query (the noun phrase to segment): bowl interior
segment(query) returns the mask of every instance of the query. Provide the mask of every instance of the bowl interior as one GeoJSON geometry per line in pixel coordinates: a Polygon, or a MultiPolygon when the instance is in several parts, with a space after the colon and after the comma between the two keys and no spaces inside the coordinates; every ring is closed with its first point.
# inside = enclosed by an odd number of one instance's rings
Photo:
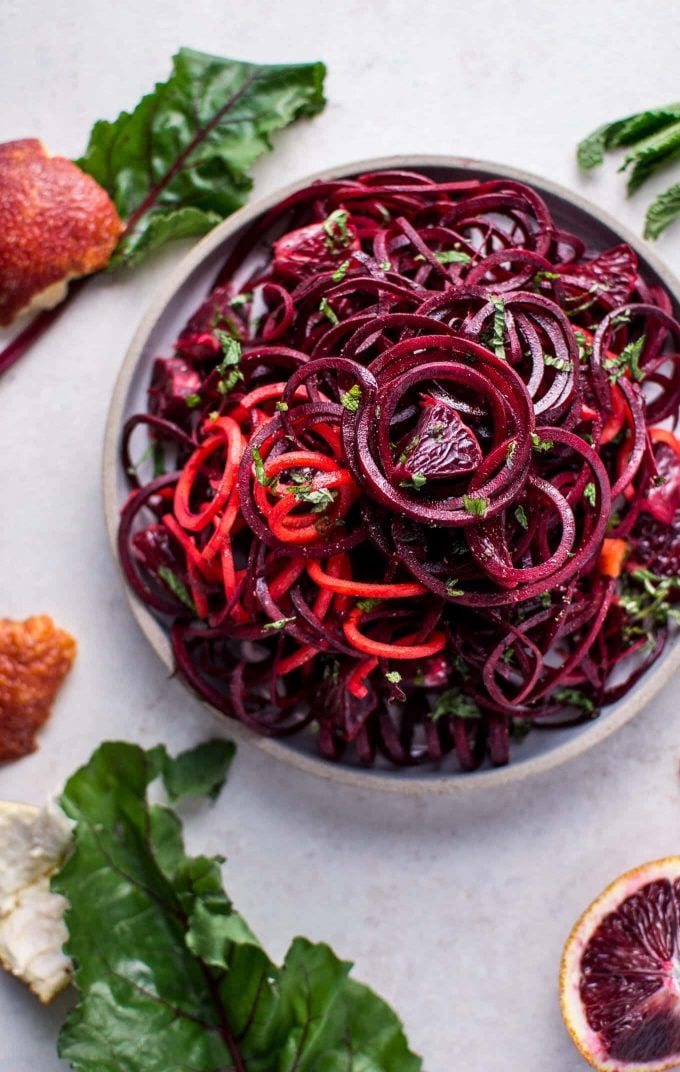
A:
{"type": "MultiPolygon", "coordinates": [[[[307,732],[285,740],[269,740],[256,735],[209,708],[227,729],[274,756],[315,774],[356,785],[405,792],[454,792],[513,781],[563,762],[604,738],[639,711],[670,676],[680,662],[680,648],[674,639],[656,664],[622,700],[605,708],[597,720],[569,729],[532,732],[526,740],[513,746],[510,766],[461,774],[453,757],[437,769],[382,770],[332,764],[317,756],[313,735],[307,732]]],[[[146,315],[132,341],[115,388],[108,420],[104,451],[104,496],[107,525],[114,552],[119,510],[127,495],[127,486],[119,455],[120,432],[126,418],[144,409],[152,361],[157,356],[168,356],[178,332],[212,287],[225,258],[244,231],[261,214],[284,197],[312,181],[308,177],[290,187],[239,211],[208,235],[180,263],[146,315]]],[[[486,178],[507,177],[530,184],[543,196],[558,226],[579,235],[594,253],[625,241],[636,250],[644,279],[662,284],[671,294],[677,311],[680,306],[680,284],[644,243],[593,206],[564,189],[535,176],[493,164],[437,157],[413,157],[366,161],[333,169],[321,178],[352,177],[369,170],[398,167],[416,169],[442,182],[474,177],[486,178]]],[[[135,617],[150,643],[168,667],[174,666],[166,628],[125,588],[135,617]]]]}

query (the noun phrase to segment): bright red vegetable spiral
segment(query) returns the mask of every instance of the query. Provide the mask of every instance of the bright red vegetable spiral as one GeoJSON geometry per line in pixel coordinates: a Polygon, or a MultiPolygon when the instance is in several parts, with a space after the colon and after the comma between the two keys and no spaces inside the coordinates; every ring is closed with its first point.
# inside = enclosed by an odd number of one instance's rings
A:
{"type": "Polygon", "coordinates": [[[673,434],[680,398],[680,329],[665,291],[639,278],[635,253],[625,244],[601,253],[588,252],[580,238],[560,231],[537,192],[511,180],[438,183],[418,173],[387,171],[312,185],[289,198],[251,227],[233,251],[213,290],[179,335],[173,356],[155,360],[147,411],[128,420],[121,447],[132,490],[121,514],[120,555],[129,583],[149,607],[169,621],[177,668],[207,702],[261,734],[283,737],[311,725],[323,756],[371,765],[379,756],[397,766],[440,761],[454,752],[462,769],[508,762],[510,738],[530,729],[581,722],[626,692],[663,649],[674,610],[680,547],[680,443],[673,434]],[[130,442],[139,426],[147,428],[153,456],[172,457],[172,473],[133,464],[130,442]]]}

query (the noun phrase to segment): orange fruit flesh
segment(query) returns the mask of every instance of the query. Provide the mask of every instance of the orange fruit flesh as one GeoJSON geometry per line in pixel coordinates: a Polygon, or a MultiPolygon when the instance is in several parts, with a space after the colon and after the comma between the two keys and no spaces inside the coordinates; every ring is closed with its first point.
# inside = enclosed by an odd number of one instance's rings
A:
{"type": "Polygon", "coordinates": [[[560,982],[562,1013],[573,1040],[585,1059],[600,1072],[657,1072],[680,1067],[680,857],[672,857],[637,868],[618,879],[588,908],[575,926],[564,950],[560,982]]]}

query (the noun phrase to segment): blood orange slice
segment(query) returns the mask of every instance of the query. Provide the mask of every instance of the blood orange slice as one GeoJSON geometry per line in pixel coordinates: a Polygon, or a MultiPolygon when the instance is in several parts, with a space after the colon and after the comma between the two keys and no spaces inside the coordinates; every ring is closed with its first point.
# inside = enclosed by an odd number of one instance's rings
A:
{"type": "Polygon", "coordinates": [[[572,1039],[586,1060],[599,1072],[657,1072],[680,1067],[680,857],[671,857],[644,865],[621,876],[600,895],[578,920],[565,946],[561,968],[560,984],[562,1013],[572,1039]]]}

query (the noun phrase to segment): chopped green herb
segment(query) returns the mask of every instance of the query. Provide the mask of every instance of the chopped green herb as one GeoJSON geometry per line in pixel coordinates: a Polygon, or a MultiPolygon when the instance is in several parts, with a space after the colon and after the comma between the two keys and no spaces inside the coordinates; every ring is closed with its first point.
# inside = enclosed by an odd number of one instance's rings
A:
{"type": "Polygon", "coordinates": [[[327,298],[325,296],[321,301],[319,307],[319,311],[326,316],[329,321],[335,326],[339,323],[339,319],[337,315],[330,305],[327,298]]]}
{"type": "Polygon", "coordinates": [[[512,440],[508,445],[507,449],[506,458],[506,465],[511,468],[514,464],[513,460],[517,447],[517,440],[512,440]]]}
{"type": "Polygon", "coordinates": [[[540,601],[543,607],[547,607],[551,606],[552,602],[552,598],[550,592],[543,592],[540,597],[540,601]]]}
{"type": "Polygon", "coordinates": [[[327,237],[325,241],[326,248],[334,252],[351,244],[353,237],[347,226],[347,222],[349,215],[348,211],[343,209],[338,209],[331,213],[323,223],[323,229],[327,237]]]}
{"type": "Polygon", "coordinates": [[[437,699],[434,706],[430,712],[430,718],[434,721],[443,717],[457,717],[467,719],[477,719],[481,718],[481,712],[477,704],[457,687],[453,687],[440,695],[437,699]]]}
{"type": "MultiPolygon", "coordinates": [[[[468,253],[458,250],[448,250],[446,251],[438,251],[434,252],[434,256],[439,263],[443,265],[453,263],[469,264],[472,258],[468,253]]],[[[419,254],[414,257],[414,261],[423,262],[426,260],[425,255],[419,254]]]]}
{"type": "Polygon", "coordinates": [[[380,598],[365,598],[357,601],[356,606],[363,612],[368,613],[377,607],[382,601],[380,598]]]}
{"type": "Polygon", "coordinates": [[[524,530],[528,530],[528,520],[524,509],[522,505],[518,505],[514,511],[514,515],[518,523],[524,530]]]}
{"type": "Polygon", "coordinates": [[[414,434],[405,447],[398,459],[398,464],[404,464],[409,456],[418,445],[420,441],[420,437],[418,434],[414,434]]]}
{"type": "Polygon", "coordinates": [[[153,441],[147,448],[137,462],[128,468],[129,475],[136,476],[142,464],[150,458],[152,459],[152,475],[154,479],[165,474],[165,454],[163,444],[158,441],[153,441]]]}
{"type": "Polygon", "coordinates": [[[388,261],[384,261],[386,262],[381,262],[378,267],[383,271],[387,271],[391,270],[391,263],[388,261]]]}
{"type": "Polygon", "coordinates": [[[609,322],[609,325],[613,330],[619,327],[630,323],[632,316],[632,311],[630,307],[625,307],[613,316],[609,322]]]}
{"type": "Polygon", "coordinates": [[[398,684],[402,681],[402,677],[399,671],[389,671],[384,674],[387,681],[391,684],[398,684]]]}
{"type": "Polygon", "coordinates": [[[576,707],[592,717],[596,717],[599,713],[594,702],[579,689],[575,688],[563,688],[555,691],[552,695],[552,699],[562,704],[576,707]]]}
{"type": "Polygon", "coordinates": [[[272,486],[277,483],[277,476],[267,477],[265,471],[264,464],[258,447],[253,447],[251,452],[253,459],[256,479],[260,486],[267,488],[272,486]]]}
{"type": "Polygon", "coordinates": [[[584,497],[591,506],[595,506],[597,494],[595,485],[592,481],[586,484],[583,493],[584,497]]]}
{"type": "Polygon", "coordinates": [[[488,499],[484,498],[477,498],[464,495],[463,497],[464,507],[467,512],[473,515],[483,517],[486,515],[489,505],[488,499]]]}
{"type": "Polygon", "coordinates": [[[577,343],[579,354],[579,362],[583,365],[587,365],[592,354],[592,341],[581,331],[575,328],[574,333],[574,337],[577,343]]]}
{"type": "Polygon", "coordinates": [[[242,352],[240,343],[230,335],[222,331],[215,332],[222,348],[222,361],[215,367],[220,377],[217,384],[217,390],[221,395],[225,395],[234,388],[239,381],[243,379],[243,375],[239,367],[242,352]]]}
{"type": "Polygon", "coordinates": [[[448,596],[452,597],[456,597],[464,595],[464,590],[459,588],[458,585],[459,583],[457,579],[451,579],[446,582],[446,591],[448,596]]]}
{"type": "Polygon", "coordinates": [[[607,526],[608,531],[615,529],[621,522],[621,515],[617,512],[613,512],[610,517],[608,521],[607,526]]]}
{"type": "Polygon", "coordinates": [[[280,631],[284,629],[286,625],[295,621],[295,616],[287,617],[274,621],[266,623],[262,628],[266,631],[280,631]]]}
{"type": "Polygon", "coordinates": [[[554,441],[550,440],[542,440],[540,436],[536,433],[531,433],[532,442],[534,449],[538,452],[544,452],[554,448],[554,441]]]}
{"type": "Polygon", "coordinates": [[[411,488],[419,490],[427,484],[427,477],[421,472],[414,472],[410,478],[400,481],[400,487],[411,488]]]}
{"type": "Polygon", "coordinates": [[[284,412],[288,411],[289,407],[287,403],[282,401],[278,401],[275,406],[276,411],[280,412],[284,412]]]}
{"type": "Polygon", "coordinates": [[[497,357],[505,361],[505,347],[504,343],[505,329],[505,303],[503,298],[499,296],[492,296],[490,300],[494,307],[493,329],[492,336],[492,347],[497,357]]]}
{"type": "Polygon", "coordinates": [[[242,293],[235,296],[231,299],[230,304],[233,308],[237,308],[242,306],[250,302],[252,298],[252,293],[242,293]]]}
{"type": "Polygon", "coordinates": [[[604,360],[603,367],[608,371],[610,383],[616,383],[627,370],[635,381],[641,381],[645,374],[639,363],[641,353],[647,337],[643,334],[639,339],[632,341],[625,346],[621,354],[604,360]]]}
{"type": "Polygon", "coordinates": [[[163,564],[158,570],[158,575],[172,593],[190,610],[196,615],[198,612],[194,601],[187,588],[179,577],[173,570],[163,564]]]}
{"type": "Polygon", "coordinates": [[[324,513],[328,507],[332,505],[335,499],[335,492],[328,488],[313,489],[311,483],[295,488],[292,493],[297,501],[308,503],[312,505],[312,513],[324,513]]]}
{"type": "Polygon", "coordinates": [[[350,260],[348,259],[341,263],[337,269],[333,272],[331,277],[332,281],[337,283],[343,280],[350,266],[350,260]]]}
{"type": "Polygon", "coordinates": [[[544,364],[549,367],[553,367],[559,371],[567,372],[572,370],[572,365],[569,360],[552,356],[548,354],[544,354],[543,357],[544,364]]]}
{"type": "Polygon", "coordinates": [[[535,273],[532,279],[532,285],[534,289],[540,288],[540,284],[545,281],[555,280],[560,278],[560,273],[544,270],[540,270],[535,273]]]}
{"type": "Polygon", "coordinates": [[[193,393],[186,396],[184,400],[188,408],[195,408],[201,404],[201,397],[198,393],[193,393]]]}
{"type": "Polygon", "coordinates": [[[340,401],[344,408],[353,414],[358,411],[359,405],[362,395],[361,387],[357,384],[355,384],[348,391],[341,394],[340,397],[340,401]]]}
{"type": "Polygon", "coordinates": [[[639,569],[625,575],[623,592],[619,595],[619,605],[626,613],[628,620],[623,631],[625,640],[632,641],[645,636],[649,650],[653,647],[656,639],[655,628],[666,625],[669,620],[676,625],[680,625],[680,610],[673,605],[669,595],[680,588],[680,577],[675,576],[669,577],[658,575],[647,569],[639,569]]]}
{"type": "Polygon", "coordinates": [[[514,654],[514,645],[509,645],[505,650],[502,657],[503,661],[506,665],[510,663],[514,654]]]}

